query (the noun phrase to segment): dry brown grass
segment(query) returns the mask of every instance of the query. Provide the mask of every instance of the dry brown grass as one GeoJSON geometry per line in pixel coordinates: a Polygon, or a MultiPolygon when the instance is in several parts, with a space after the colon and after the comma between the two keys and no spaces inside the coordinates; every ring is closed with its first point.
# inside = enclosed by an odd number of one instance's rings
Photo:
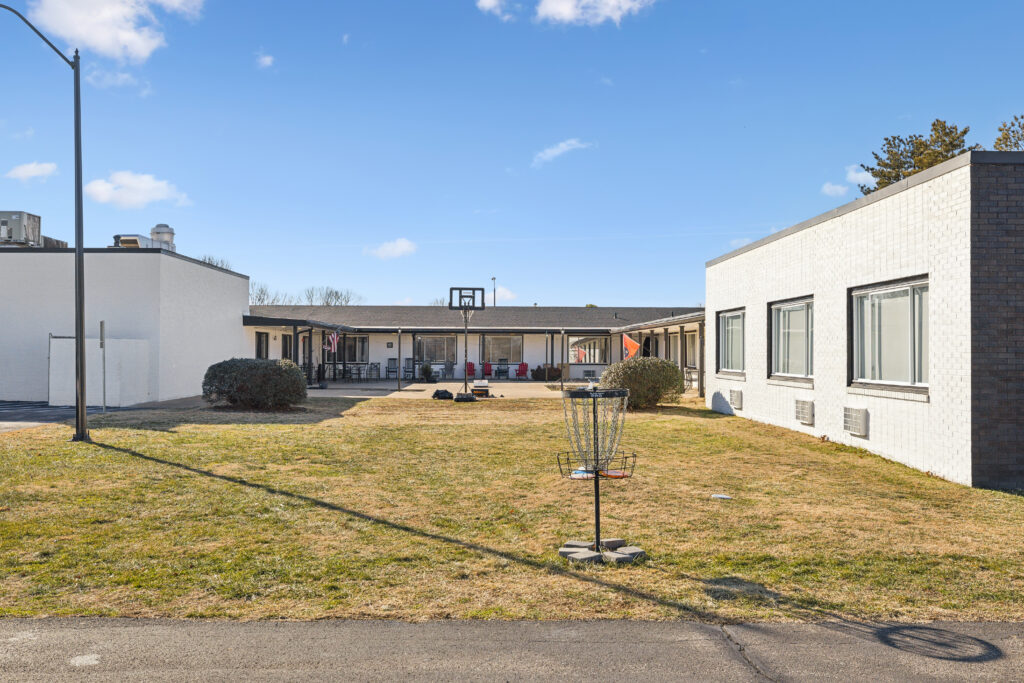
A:
{"type": "Polygon", "coordinates": [[[554,553],[563,539],[588,536],[592,522],[589,486],[560,479],[552,456],[566,444],[558,400],[499,400],[462,405],[427,401],[317,399],[298,412],[271,414],[202,409],[113,413],[94,420],[94,445],[68,444],[69,428],[55,425],[0,436],[0,615],[84,614],[253,618],[389,617],[415,620],[435,618],[686,618],[713,621],[848,618],[895,619],[1021,619],[1024,615],[1024,577],[1020,533],[1024,519],[1024,497],[967,488],[936,479],[866,453],[765,425],[711,414],[692,401],[628,417],[626,441],[639,455],[636,478],[603,486],[604,529],[649,549],[650,560],[632,567],[569,567],[554,553]],[[714,492],[729,493],[733,501],[710,500],[714,492]]]}

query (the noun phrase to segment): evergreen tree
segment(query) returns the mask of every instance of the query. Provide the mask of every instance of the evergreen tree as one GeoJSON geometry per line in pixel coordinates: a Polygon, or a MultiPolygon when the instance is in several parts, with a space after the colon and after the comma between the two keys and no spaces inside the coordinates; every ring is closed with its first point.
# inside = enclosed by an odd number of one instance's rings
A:
{"type": "Polygon", "coordinates": [[[980,145],[966,146],[966,137],[970,130],[969,125],[961,129],[954,124],[949,124],[937,118],[931,125],[931,130],[928,137],[918,134],[906,136],[891,136],[884,138],[881,152],[872,152],[876,166],[861,165],[875,180],[875,186],[859,185],[860,190],[865,195],[911,176],[925,169],[969,151],[983,149],[980,145]]]}
{"type": "Polygon", "coordinates": [[[999,127],[999,134],[994,143],[993,148],[997,151],[1024,151],[1024,116],[1018,116],[1016,114],[1010,122],[1003,122],[999,127]]]}

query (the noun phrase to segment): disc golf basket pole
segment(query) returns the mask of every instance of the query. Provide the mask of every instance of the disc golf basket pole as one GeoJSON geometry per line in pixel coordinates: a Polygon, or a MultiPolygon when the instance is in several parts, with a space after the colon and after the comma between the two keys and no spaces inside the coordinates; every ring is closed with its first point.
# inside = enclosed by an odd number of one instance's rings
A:
{"type": "Polygon", "coordinates": [[[572,480],[593,480],[594,500],[594,552],[601,552],[602,544],[600,517],[600,478],[621,479],[631,477],[635,464],[635,454],[625,454],[618,451],[623,428],[629,392],[625,389],[576,389],[563,392],[563,405],[567,433],[571,448],[570,452],[559,454],[558,463],[562,476],[572,480]]]}

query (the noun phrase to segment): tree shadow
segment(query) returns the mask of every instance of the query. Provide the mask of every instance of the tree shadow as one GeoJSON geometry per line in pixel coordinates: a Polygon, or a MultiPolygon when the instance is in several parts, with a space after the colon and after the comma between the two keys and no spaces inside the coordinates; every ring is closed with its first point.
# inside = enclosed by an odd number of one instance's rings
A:
{"type": "Polygon", "coordinates": [[[265,411],[238,409],[229,407],[204,405],[199,407],[179,408],[167,408],[151,407],[136,409],[125,409],[112,413],[90,416],[90,427],[97,429],[125,429],[172,432],[183,424],[208,425],[311,425],[342,417],[355,406],[370,399],[366,398],[316,398],[288,411],[265,411]]]}
{"type": "Polygon", "coordinates": [[[298,501],[422,538],[443,543],[498,558],[542,571],[615,591],[625,596],[644,601],[674,610],[679,615],[706,622],[720,621],[717,615],[667,598],[595,576],[574,571],[560,564],[538,560],[534,558],[412,526],[348,508],[313,497],[236,477],[222,474],[145,454],[126,448],[95,442],[96,446],[146,461],[186,471],[199,475],[298,501]]]}
{"type": "Polygon", "coordinates": [[[655,408],[637,411],[630,414],[661,416],[676,416],[707,420],[719,419],[729,417],[729,415],[718,413],[704,407],[697,407],[681,405],[660,405],[655,408]]]}
{"type": "Polygon", "coordinates": [[[825,628],[876,642],[891,648],[929,658],[962,663],[977,663],[993,661],[1005,657],[1003,651],[994,644],[982,639],[933,625],[921,624],[901,624],[889,622],[872,622],[853,619],[833,611],[804,604],[756,583],[732,576],[707,580],[687,577],[706,584],[705,593],[716,600],[752,599],[758,602],[770,602],[789,611],[790,615],[812,619],[825,628]]]}

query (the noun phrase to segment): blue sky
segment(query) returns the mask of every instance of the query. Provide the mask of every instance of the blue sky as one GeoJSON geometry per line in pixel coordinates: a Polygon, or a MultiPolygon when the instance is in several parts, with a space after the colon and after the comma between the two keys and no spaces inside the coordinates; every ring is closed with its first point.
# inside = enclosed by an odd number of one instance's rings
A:
{"type": "MultiPolygon", "coordinates": [[[[87,79],[83,86],[87,246],[108,246],[114,233],[145,233],[158,221],[173,225],[182,254],[213,254],[273,289],[297,292],[311,284],[354,289],[367,304],[428,303],[452,285],[502,285],[506,304],[695,306],[703,300],[705,260],[860,196],[846,168],[868,160],[885,135],[924,131],[935,117],[972,127],[969,140],[990,147],[1000,122],[1024,111],[1018,66],[1024,62],[1024,43],[1017,34],[1024,12],[1019,3],[741,3],[664,0],[380,0],[358,2],[171,0],[8,0],[42,26],[60,47],[81,46],[87,79]]],[[[0,84],[6,94],[0,116],[0,207],[42,214],[44,233],[71,241],[73,233],[73,175],[70,70],[10,14],[0,15],[0,84]]]]}

